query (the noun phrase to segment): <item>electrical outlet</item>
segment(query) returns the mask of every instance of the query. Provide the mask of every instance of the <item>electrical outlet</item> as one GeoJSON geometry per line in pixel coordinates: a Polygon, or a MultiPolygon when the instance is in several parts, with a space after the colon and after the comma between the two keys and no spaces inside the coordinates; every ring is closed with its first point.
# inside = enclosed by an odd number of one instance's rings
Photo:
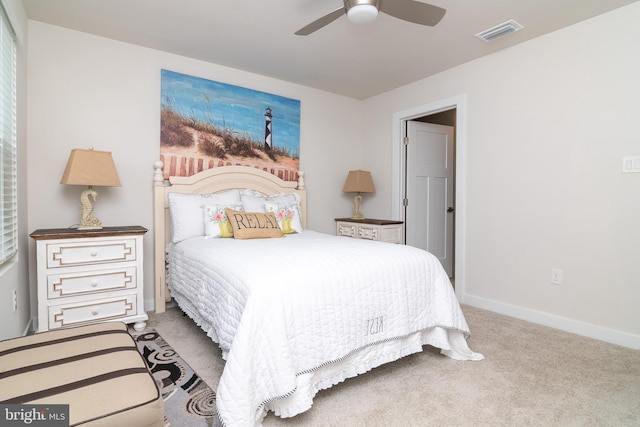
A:
{"type": "Polygon", "coordinates": [[[561,285],[563,280],[563,269],[553,268],[551,270],[550,281],[550,283],[556,285],[561,285]]]}
{"type": "Polygon", "coordinates": [[[17,289],[14,289],[13,292],[13,311],[16,312],[18,308],[17,291],[17,289]]]}

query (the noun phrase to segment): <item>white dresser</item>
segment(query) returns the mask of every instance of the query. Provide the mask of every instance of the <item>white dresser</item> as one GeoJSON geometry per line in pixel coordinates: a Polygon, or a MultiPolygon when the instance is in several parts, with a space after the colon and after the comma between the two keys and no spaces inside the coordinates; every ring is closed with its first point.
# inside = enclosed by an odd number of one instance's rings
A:
{"type": "Polygon", "coordinates": [[[372,219],[362,219],[360,220],[348,218],[336,218],[336,234],[340,236],[386,242],[401,244],[404,242],[404,230],[403,221],[372,219]]]}
{"type": "Polygon", "coordinates": [[[105,227],[100,230],[78,230],[74,228],[36,230],[30,235],[37,243],[37,255],[38,332],[70,326],[108,321],[121,321],[127,323],[134,323],[134,329],[141,330],[145,328],[148,317],[144,309],[143,286],[143,236],[148,230],[139,226],[105,227]]]}

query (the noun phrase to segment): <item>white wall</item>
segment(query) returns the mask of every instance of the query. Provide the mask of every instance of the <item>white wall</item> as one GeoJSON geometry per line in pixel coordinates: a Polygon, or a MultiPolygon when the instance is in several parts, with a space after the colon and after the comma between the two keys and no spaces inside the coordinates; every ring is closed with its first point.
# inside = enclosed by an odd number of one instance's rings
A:
{"type": "MultiPolygon", "coordinates": [[[[466,221],[464,268],[462,297],[463,302],[640,349],[640,223],[640,174],[622,174],[622,158],[626,155],[640,155],[638,116],[640,106],[640,58],[637,44],[640,39],[640,2],[609,13],[365,101],[367,120],[371,125],[365,134],[364,167],[371,169],[374,176],[393,178],[390,141],[394,141],[392,116],[398,112],[457,96],[466,97],[465,163],[466,221]],[[564,282],[560,287],[549,283],[551,267],[564,269],[564,282]]],[[[370,202],[371,210],[390,216],[393,203],[390,187],[377,185],[377,192],[370,202]]]]}
{"type": "MultiPolygon", "coordinates": [[[[153,308],[152,191],[153,162],[159,158],[160,101],[160,69],[167,69],[301,100],[301,128],[300,167],[305,173],[308,192],[308,228],[330,233],[335,231],[334,218],[351,214],[350,198],[343,197],[341,192],[347,170],[360,167],[356,149],[361,134],[353,123],[361,123],[359,101],[261,76],[65,29],[29,20],[28,121],[29,229],[67,227],[79,222],[79,197],[81,188],[59,185],[70,149],[91,147],[112,152],[122,185],[118,188],[99,188],[94,214],[100,218],[105,226],[126,225],[142,225],[150,230],[145,237],[145,307],[153,308]]],[[[35,244],[31,241],[31,287],[35,292],[35,244]]]]}

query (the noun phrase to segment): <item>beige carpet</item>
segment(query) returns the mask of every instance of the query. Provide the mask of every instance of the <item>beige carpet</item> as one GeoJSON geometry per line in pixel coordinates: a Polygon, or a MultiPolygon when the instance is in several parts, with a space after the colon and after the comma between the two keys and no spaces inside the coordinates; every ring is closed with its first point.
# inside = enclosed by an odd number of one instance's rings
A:
{"type": "MultiPolygon", "coordinates": [[[[281,419],[270,413],[264,421],[264,426],[506,426],[640,426],[640,351],[633,350],[578,336],[467,306],[462,307],[473,334],[469,342],[471,349],[485,354],[485,360],[478,362],[454,361],[427,347],[423,352],[377,368],[370,372],[318,393],[311,410],[290,419],[281,419]]],[[[215,391],[224,364],[219,350],[194,323],[174,307],[163,314],[150,316],[149,326],[154,327],[215,391]]]]}

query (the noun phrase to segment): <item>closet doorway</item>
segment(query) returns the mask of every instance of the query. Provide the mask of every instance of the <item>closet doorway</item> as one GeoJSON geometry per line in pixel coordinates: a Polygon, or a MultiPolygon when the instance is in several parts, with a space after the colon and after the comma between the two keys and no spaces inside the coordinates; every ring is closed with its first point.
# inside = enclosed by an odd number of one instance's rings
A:
{"type": "Polygon", "coordinates": [[[454,204],[446,206],[453,208],[451,222],[453,226],[452,267],[450,274],[453,282],[455,278],[455,291],[458,298],[462,302],[465,292],[465,236],[466,193],[465,174],[466,116],[467,110],[466,95],[462,94],[449,98],[397,112],[393,114],[393,127],[392,190],[392,198],[395,202],[392,208],[393,217],[403,219],[408,233],[412,232],[411,218],[406,218],[405,205],[408,183],[405,139],[410,121],[433,122],[440,125],[453,126],[454,130],[453,167],[453,185],[451,190],[454,204]]]}
{"type": "Polygon", "coordinates": [[[450,278],[454,276],[454,253],[455,207],[455,136],[456,108],[406,121],[405,163],[405,194],[404,199],[405,243],[428,251],[437,257],[450,278]]]}

